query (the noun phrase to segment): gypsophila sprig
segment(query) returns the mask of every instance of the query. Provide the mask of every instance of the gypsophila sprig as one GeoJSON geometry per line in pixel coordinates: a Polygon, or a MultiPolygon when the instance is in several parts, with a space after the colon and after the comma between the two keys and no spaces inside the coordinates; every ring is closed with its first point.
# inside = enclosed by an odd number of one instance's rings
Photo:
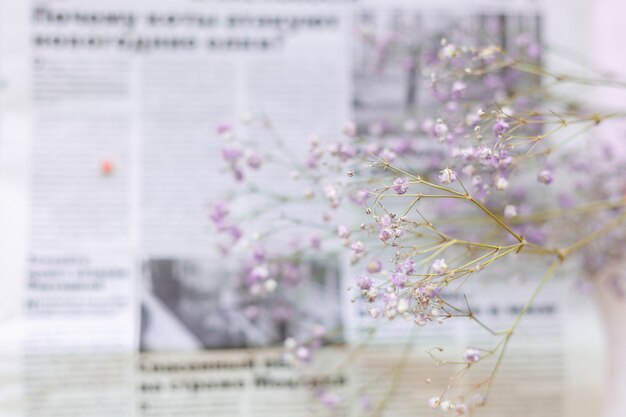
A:
{"type": "MultiPolygon", "coordinates": [[[[237,132],[229,123],[218,126],[217,133],[226,140],[222,153],[224,168],[241,188],[213,206],[208,216],[222,240],[218,245],[222,253],[242,257],[240,279],[251,299],[249,307],[271,308],[274,295],[295,289],[309,278],[303,271],[312,254],[345,257],[352,266],[353,275],[350,295],[364,317],[375,322],[400,321],[410,329],[444,325],[454,319],[465,319],[494,338],[491,346],[460,347],[455,360],[441,359],[442,347],[427,352],[436,364],[458,368],[440,394],[426,401],[430,409],[470,416],[486,404],[509,343],[536,298],[563,263],[592,245],[605,248],[626,240],[626,177],[623,164],[589,169],[588,162],[563,151],[563,146],[603,122],[626,116],[621,112],[599,113],[571,100],[555,101],[549,87],[571,83],[624,87],[614,81],[553,74],[540,66],[542,51],[537,41],[527,34],[519,34],[511,51],[492,44],[467,45],[453,33],[435,49],[422,51],[426,56],[415,55],[418,49],[394,39],[393,52],[409,57],[412,71],[420,61],[433,102],[422,120],[409,119],[397,127],[383,120],[367,125],[349,122],[333,137],[325,140],[313,134],[299,154],[284,144],[264,117],[254,118],[255,136],[261,131],[273,142],[272,152],[237,132]],[[480,280],[486,271],[496,274],[520,256],[526,261],[549,265],[512,323],[506,329],[492,329],[474,309],[462,290],[466,282],[480,280]],[[262,172],[270,166],[288,171],[281,178],[294,184],[269,189],[262,184],[262,172]],[[466,383],[466,375],[477,366],[490,367],[486,380],[466,383]],[[400,131],[406,136],[399,140],[395,132],[400,131]],[[600,246],[603,238],[612,244],[600,246]]],[[[314,364],[316,350],[333,338],[332,323],[315,323],[305,332],[297,332],[284,341],[285,356],[290,363],[314,364]]],[[[317,391],[317,399],[332,409],[342,400],[331,390],[317,391]]],[[[587,255],[586,268],[599,270],[605,257],[587,255]]],[[[376,61],[380,71],[384,62],[376,61]]]]}

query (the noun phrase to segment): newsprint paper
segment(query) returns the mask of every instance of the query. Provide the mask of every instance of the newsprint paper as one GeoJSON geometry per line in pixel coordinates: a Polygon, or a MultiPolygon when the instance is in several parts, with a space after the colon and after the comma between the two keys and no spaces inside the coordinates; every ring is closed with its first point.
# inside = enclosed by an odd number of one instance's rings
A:
{"type": "MultiPolygon", "coordinates": [[[[437,365],[426,352],[444,346],[454,355],[487,337],[470,323],[419,329],[395,321],[373,332],[371,321],[345,291],[351,278],[343,260],[311,266],[324,285],[308,289],[301,305],[303,316],[320,305],[306,296],[326,300],[323,320],[344,329],[335,342],[318,352],[314,368],[300,367],[284,362],[280,328],[255,329],[236,309],[236,293],[225,284],[229,266],[216,255],[206,206],[229,186],[220,169],[220,145],[214,127],[250,112],[268,114],[294,149],[302,149],[309,133],[333,137],[349,119],[365,124],[371,117],[400,115],[407,90],[418,104],[422,91],[404,84],[393,72],[375,81],[365,69],[369,58],[359,34],[363,26],[378,34],[400,25],[414,26],[430,40],[455,21],[477,28],[495,19],[507,31],[532,30],[544,40],[567,46],[583,40],[584,11],[582,1],[462,0],[361,1],[353,0],[126,0],[1,0],[0,17],[0,415],[4,417],[187,416],[429,416],[428,399],[439,392],[451,371],[437,365]],[[324,406],[315,395],[320,386],[348,399],[332,409],[324,406]]],[[[494,389],[493,401],[482,416],[593,417],[602,399],[602,335],[590,300],[573,289],[573,280],[556,280],[539,298],[513,340],[494,389]]],[[[467,290],[486,321],[501,329],[509,323],[534,287],[534,272],[522,265],[487,278],[467,290]]]]}

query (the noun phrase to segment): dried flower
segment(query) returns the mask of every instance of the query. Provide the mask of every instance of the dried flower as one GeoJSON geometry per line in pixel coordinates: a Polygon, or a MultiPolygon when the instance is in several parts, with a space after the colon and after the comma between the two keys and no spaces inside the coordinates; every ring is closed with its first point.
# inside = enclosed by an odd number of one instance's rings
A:
{"type": "Polygon", "coordinates": [[[469,363],[473,363],[478,361],[481,357],[481,353],[479,350],[471,348],[467,348],[463,355],[463,360],[469,363]]]}
{"type": "Polygon", "coordinates": [[[374,260],[367,264],[367,271],[372,274],[380,272],[382,269],[382,264],[380,261],[374,260]]]}
{"type": "Polygon", "coordinates": [[[455,171],[449,168],[445,168],[444,170],[440,171],[439,179],[441,183],[445,184],[449,184],[453,182],[457,179],[457,176],[455,171]]]}
{"type": "Polygon", "coordinates": [[[435,397],[437,396],[430,398],[428,404],[431,409],[438,409],[441,402],[441,401],[440,397],[435,397]]]}
{"type": "Polygon", "coordinates": [[[398,194],[405,194],[408,188],[408,181],[404,178],[396,178],[394,181],[392,188],[398,194]]]}
{"type": "Polygon", "coordinates": [[[547,185],[553,182],[553,178],[552,171],[548,169],[544,169],[537,175],[537,179],[539,182],[547,185]]]}
{"type": "Polygon", "coordinates": [[[434,127],[434,134],[438,137],[440,141],[444,141],[446,139],[449,129],[447,125],[440,119],[438,119],[435,124],[434,127]]]}
{"type": "Polygon", "coordinates": [[[496,136],[500,138],[506,133],[509,128],[509,124],[502,120],[497,120],[494,124],[492,128],[493,132],[496,136]]]}
{"type": "Polygon", "coordinates": [[[506,190],[507,189],[509,185],[509,181],[505,178],[503,177],[499,177],[496,182],[495,186],[497,190],[502,191],[506,190]]]}
{"type": "Polygon", "coordinates": [[[357,286],[363,290],[368,290],[372,288],[373,282],[370,277],[365,276],[361,276],[356,279],[357,286]]]}
{"type": "Polygon", "coordinates": [[[432,267],[433,272],[437,274],[442,274],[448,271],[448,266],[445,260],[446,259],[438,259],[433,262],[432,267]]]}

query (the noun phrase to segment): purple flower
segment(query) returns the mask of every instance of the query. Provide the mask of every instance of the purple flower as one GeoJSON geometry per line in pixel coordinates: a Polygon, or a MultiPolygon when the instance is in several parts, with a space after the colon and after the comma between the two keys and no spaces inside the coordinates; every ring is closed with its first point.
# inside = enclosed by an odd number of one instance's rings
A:
{"type": "Polygon", "coordinates": [[[496,158],[495,158],[497,162],[496,163],[497,168],[501,169],[505,169],[509,167],[513,160],[513,158],[509,156],[508,151],[504,149],[502,149],[497,153],[496,158]]]}
{"type": "Polygon", "coordinates": [[[253,154],[249,156],[247,160],[248,166],[249,166],[254,169],[259,169],[261,166],[263,161],[260,155],[256,153],[253,153],[253,154]]]}
{"type": "Polygon", "coordinates": [[[484,165],[490,165],[493,155],[493,151],[489,148],[485,147],[484,145],[480,145],[480,146],[476,148],[475,153],[477,159],[484,165]]]}
{"type": "Polygon", "coordinates": [[[362,254],[365,250],[364,244],[360,241],[357,241],[357,242],[351,245],[351,247],[352,251],[356,254],[362,254]]]}
{"type": "Polygon", "coordinates": [[[385,148],[378,154],[379,158],[380,158],[386,162],[390,163],[394,161],[396,159],[397,155],[396,153],[387,148],[385,148]]]}
{"type": "Polygon", "coordinates": [[[435,123],[432,119],[428,118],[423,120],[420,127],[424,133],[431,135],[434,135],[435,133],[434,129],[435,123]]]}
{"type": "Polygon", "coordinates": [[[229,162],[233,163],[237,161],[242,155],[241,151],[235,148],[223,148],[222,151],[222,155],[223,159],[229,162]]]}
{"type": "Polygon", "coordinates": [[[404,288],[408,280],[408,278],[405,274],[397,272],[392,274],[390,280],[392,285],[398,288],[404,288]]]}
{"type": "Polygon", "coordinates": [[[542,52],[542,48],[541,48],[540,44],[536,43],[537,42],[533,42],[527,46],[526,52],[529,58],[533,59],[537,59],[541,56],[542,52]]]}
{"type": "Polygon", "coordinates": [[[472,147],[468,147],[466,148],[454,148],[452,152],[452,156],[455,158],[459,157],[463,159],[465,161],[470,161],[476,158],[476,150],[472,147]]]}
{"type": "Polygon", "coordinates": [[[368,290],[372,287],[373,283],[372,279],[367,276],[360,276],[356,278],[356,284],[360,289],[364,290],[368,290]]]}
{"type": "Polygon", "coordinates": [[[337,234],[340,238],[344,239],[349,238],[350,234],[350,232],[348,228],[344,225],[339,225],[337,229],[337,234]]]}
{"type": "Polygon", "coordinates": [[[472,363],[477,362],[481,357],[481,353],[478,349],[469,348],[464,352],[463,356],[463,360],[467,362],[472,363]]]}
{"type": "Polygon", "coordinates": [[[235,180],[240,182],[243,181],[244,177],[243,171],[237,167],[236,166],[232,166],[232,172],[235,179],[235,180]]]}
{"type": "Polygon", "coordinates": [[[307,158],[306,161],[307,168],[314,169],[317,167],[317,162],[319,158],[318,158],[314,155],[310,154],[307,158]]]}
{"type": "Polygon", "coordinates": [[[321,247],[321,240],[320,236],[316,235],[310,237],[310,245],[312,249],[319,250],[321,247]]]}
{"type": "Polygon", "coordinates": [[[398,267],[399,271],[400,271],[406,274],[411,274],[414,272],[415,266],[415,262],[413,259],[409,258],[401,262],[398,267]]]}
{"type": "Polygon", "coordinates": [[[327,407],[332,408],[333,408],[340,404],[340,398],[335,394],[331,392],[324,390],[319,393],[318,397],[321,403],[327,407]]]}
{"type": "Polygon", "coordinates": [[[574,206],[574,202],[571,196],[563,193],[560,193],[558,197],[559,204],[561,208],[568,209],[573,207],[574,206]]]}
{"type": "Polygon", "coordinates": [[[219,124],[216,128],[216,132],[221,135],[228,133],[232,131],[232,127],[230,124],[226,123],[221,123],[223,124],[219,124]]]}
{"type": "Polygon", "coordinates": [[[380,232],[379,233],[378,238],[384,242],[392,238],[393,235],[391,230],[388,228],[382,228],[380,232]]]}
{"type": "Polygon", "coordinates": [[[350,194],[350,200],[354,203],[358,205],[363,205],[367,200],[370,194],[368,190],[360,190],[350,194]]]}
{"type": "Polygon", "coordinates": [[[248,284],[254,284],[263,281],[269,277],[269,271],[266,265],[259,265],[252,268],[248,274],[248,284]]]}
{"type": "Polygon", "coordinates": [[[312,359],[312,354],[310,349],[304,346],[301,346],[296,349],[295,354],[296,357],[299,361],[304,362],[308,362],[312,359]]]}
{"type": "Polygon", "coordinates": [[[553,178],[552,171],[548,169],[543,169],[537,176],[537,180],[542,183],[547,185],[553,182],[553,178]]]}
{"type": "Polygon", "coordinates": [[[503,120],[499,120],[494,123],[494,124],[492,128],[493,132],[497,137],[501,137],[506,133],[509,128],[509,124],[507,123],[503,120]]]}
{"type": "Polygon", "coordinates": [[[520,47],[524,47],[529,45],[531,41],[530,35],[527,33],[521,33],[516,37],[515,42],[515,44],[520,47]]]}
{"type": "Polygon", "coordinates": [[[444,170],[440,171],[439,179],[441,183],[445,184],[449,184],[453,182],[457,179],[457,176],[455,171],[449,168],[445,168],[444,170]]]}
{"type": "Polygon", "coordinates": [[[351,145],[347,144],[342,144],[344,145],[339,145],[336,155],[344,162],[345,162],[353,158],[357,155],[357,149],[351,145]]]}
{"type": "Polygon", "coordinates": [[[411,142],[405,139],[399,139],[394,141],[391,145],[392,151],[399,155],[402,155],[407,153],[411,151],[412,149],[411,142]]]}
{"type": "Polygon", "coordinates": [[[229,212],[228,208],[224,202],[218,202],[213,205],[210,215],[211,221],[212,219],[215,223],[219,223],[225,219],[229,212]]]}
{"type": "Polygon", "coordinates": [[[228,229],[228,231],[232,238],[236,241],[240,239],[242,237],[243,233],[243,232],[240,227],[239,227],[235,225],[231,225],[228,229]]]}
{"type": "Polygon", "coordinates": [[[264,249],[260,247],[258,247],[253,250],[252,257],[253,261],[257,263],[261,263],[265,261],[266,257],[266,254],[264,249]]]}
{"type": "Polygon", "coordinates": [[[405,194],[408,188],[408,181],[404,178],[396,178],[393,183],[392,189],[398,194],[405,194]]]}
{"type": "Polygon", "coordinates": [[[344,125],[343,132],[347,137],[353,138],[356,136],[357,130],[355,123],[351,122],[349,122],[344,125]]]}
{"type": "Polygon", "coordinates": [[[457,80],[452,84],[451,91],[451,99],[454,100],[458,100],[462,98],[465,94],[465,92],[467,88],[467,86],[463,81],[457,80]]]}

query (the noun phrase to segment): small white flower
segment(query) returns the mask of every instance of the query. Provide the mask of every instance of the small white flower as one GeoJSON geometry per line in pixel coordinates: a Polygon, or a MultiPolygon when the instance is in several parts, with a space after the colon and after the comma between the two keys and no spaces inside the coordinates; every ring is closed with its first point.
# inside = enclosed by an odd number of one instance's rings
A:
{"type": "Polygon", "coordinates": [[[403,126],[404,130],[408,132],[414,132],[417,130],[418,126],[417,122],[413,119],[408,119],[404,122],[403,126]]]}
{"type": "Polygon", "coordinates": [[[277,286],[277,282],[273,279],[269,279],[264,282],[264,284],[265,290],[269,293],[271,293],[275,291],[277,286]]]}
{"type": "Polygon", "coordinates": [[[378,296],[378,291],[376,288],[372,287],[366,294],[366,296],[369,302],[374,302],[378,296]]]}
{"type": "Polygon", "coordinates": [[[509,185],[509,181],[505,178],[501,177],[499,177],[495,185],[497,190],[502,191],[507,189],[509,185]]]}
{"type": "Polygon", "coordinates": [[[506,205],[504,209],[504,217],[508,219],[512,218],[517,216],[518,214],[516,206],[512,205],[506,205]]]}
{"type": "Polygon", "coordinates": [[[440,274],[444,273],[448,270],[448,266],[444,258],[440,259],[438,259],[434,261],[432,265],[432,269],[436,274],[440,274]]]}
{"type": "Polygon", "coordinates": [[[269,275],[269,271],[267,267],[263,265],[259,265],[254,267],[250,275],[256,279],[257,280],[263,280],[267,279],[269,275]]]}
{"type": "Polygon", "coordinates": [[[466,175],[470,177],[472,177],[476,171],[475,167],[471,164],[467,164],[462,170],[462,172],[466,175]]]}
{"type": "Polygon", "coordinates": [[[464,93],[467,88],[467,85],[463,82],[459,80],[457,80],[452,84],[451,89],[452,94],[456,94],[458,95],[464,93]]]}
{"type": "Polygon", "coordinates": [[[469,412],[469,408],[466,404],[462,403],[457,403],[459,404],[456,404],[455,410],[458,415],[465,415],[469,412]]]}
{"type": "Polygon", "coordinates": [[[428,403],[430,408],[433,409],[438,409],[440,404],[441,400],[440,398],[435,396],[435,397],[430,398],[428,403]]]}
{"type": "Polygon", "coordinates": [[[403,314],[408,311],[409,308],[409,304],[407,299],[405,298],[400,298],[400,300],[398,302],[396,309],[399,314],[403,314]]]}
{"type": "Polygon", "coordinates": [[[456,47],[452,44],[448,44],[443,47],[442,51],[442,55],[447,58],[452,58],[456,56],[457,56],[458,52],[456,47]]]}
{"type": "Polygon", "coordinates": [[[440,409],[445,412],[449,411],[449,410],[453,409],[453,403],[450,403],[452,402],[445,400],[447,401],[442,401],[440,405],[440,409]]]}
{"type": "Polygon", "coordinates": [[[350,232],[348,228],[344,225],[339,225],[337,229],[337,234],[340,238],[345,239],[349,237],[350,236],[350,232]]]}
{"type": "Polygon", "coordinates": [[[289,337],[285,339],[284,344],[285,349],[290,350],[294,350],[297,346],[298,345],[296,340],[292,337],[289,337]]]}
{"type": "Polygon", "coordinates": [[[387,309],[385,312],[385,317],[389,320],[393,320],[396,318],[397,314],[397,313],[395,310],[391,309],[387,309]]]}

